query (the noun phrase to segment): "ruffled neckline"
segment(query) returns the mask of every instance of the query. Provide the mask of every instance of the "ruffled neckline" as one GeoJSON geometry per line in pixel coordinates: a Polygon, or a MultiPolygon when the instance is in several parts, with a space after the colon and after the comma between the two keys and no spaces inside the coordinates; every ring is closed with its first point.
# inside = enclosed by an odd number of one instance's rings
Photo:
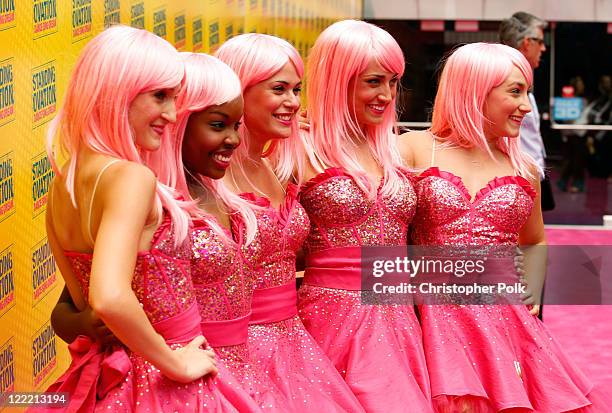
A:
{"type": "Polygon", "coordinates": [[[451,182],[463,195],[467,202],[474,204],[484,197],[492,191],[502,186],[512,184],[517,185],[525,191],[533,201],[536,197],[536,192],[528,180],[520,176],[509,176],[495,177],[476,193],[473,199],[462,179],[451,172],[441,170],[437,167],[431,167],[422,172],[418,177],[418,181],[430,177],[437,177],[451,182]]]}
{"type": "Polygon", "coordinates": [[[331,167],[326,169],[322,172],[317,174],[301,186],[300,191],[301,193],[305,193],[315,187],[331,178],[342,176],[352,178],[352,176],[346,172],[341,168],[337,167],[331,167]]]}
{"type": "Polygon", "coordinates": [[[264,196],[257,195],[251,192],[245,193],[241,193],[240,197],[253,204],[256,206],[268,209],[274,211],[281,224],[285,226],[288,221],[291,213],[299,199],[298,198],[299,189],[297,185],[290,182],[285,190],[285,197],[278,207],[278,209],[273,207],[270,199],[264,196]]]}
{"type": "MultiPolygon", "coordinates": [[[[302,185],[299,189],[299,193],[305,193],[313,188],[329,179],[336,177],[347,177],[352,179],[356,179],[343,169],[339,167],[330,167],[319,173],[302,185]]],[[[404,176],[409,179],[411,183],[415,183],[415,174],[409,169],[402,166],[396,169],[404,176]]],[[[378,190],[382,187],[384,183],[384,177],[379,181],[378,190]]]]}

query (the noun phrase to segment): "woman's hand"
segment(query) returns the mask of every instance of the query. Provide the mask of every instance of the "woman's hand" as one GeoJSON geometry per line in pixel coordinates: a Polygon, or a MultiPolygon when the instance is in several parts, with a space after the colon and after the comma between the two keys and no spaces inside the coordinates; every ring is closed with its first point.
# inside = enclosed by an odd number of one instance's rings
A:
{"type": "Polygon", "coordinates": [[[104,345],[115,344],[119,342],[94,310],[87,304],[81,312],[77,309],[68,290],[65,286],[51,315],[51,323],[57,335],[63,340],[68,343],[72,342],[80,335],[86,336],[104,345]]]}
{"type": "Polygon", "coordinates": [[[208,375],[215,377],[218,371],[216,361],[216,357],[212,349],[205,350],[201,348],[206,342],[204,337],[200,335],[195,338],[185,346],[173,351],[177,361],[176,367],[173,371],[161,372],[166,376],[173,380],[183,383],[188,383],[208,375]]]}
{"type": "Polygon", "coordinates": [[[528,307],[530,314],[537,316],[539,313],[540,308],[540,304],[536,304],[539,297],[536,297],[532,290],[529,287],[525,279],[526,278],[521,277],[520,281],[525,287],[526,292],[521,295],[522,303],[528,307]]]}
{"type": "Polygon", "coordinates": [[[535,304],[533,305],[528,305],[528,307],[530,314],[534,316],[538,316],[540,311],[540,306],[539,304],[535,304]]]}
{"type": "Polygon", "coordinates": [[[540,305],[536,303],[536,298],[530,288],[525,277],[524,261],[525,261],[523,252],[518,246],[516,249],[516,254],[514,258],[514,263],[516,272],[522,285],[524,285],[526,292],[521,295],[521,300],[523,304],[527,306],[531,315],[538,316],[540,309],[540,305]]]}
{"type": "Polygon", "coordinates": [[[536,195],[530,217],[524,225],[519,234],[519,244],[525,256],[525,273],[524,277],[527,281],[528,289],[531,296],[527,297],[527,301],[523,301],[529,308],[530,314],[535,315],[539,315],[543,287],[546,274],[547,262],[547,250],[545,233],[541,209],[541,191],[538,172],[533,165],[530,169],[532,174],[531,183],[536,191],[536,195]]]}
{"type": "Polygon", "coordinates": [[[524,278],[525,274],[524,265],[524,255],[522,251],[519,247],[516,247],[516,254],[514,258],[514,264],[516,273],[519,278],[519,279],[524,278]]]}
{"type": "Polygon", "coordinates": [[[83,334],[105,345],[115,344],[120,343],[113,334],[90,306],[87,306],[84,310],[78,313],[78,323],[80,326],[83,334]]]}

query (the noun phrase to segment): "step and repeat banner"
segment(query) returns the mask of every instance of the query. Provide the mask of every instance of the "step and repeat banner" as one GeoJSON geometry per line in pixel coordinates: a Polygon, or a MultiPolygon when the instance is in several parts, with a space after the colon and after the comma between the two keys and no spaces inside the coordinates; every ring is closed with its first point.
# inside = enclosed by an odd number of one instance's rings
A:
{"type": "Polygon", "coordinates": [[[45,151],[45,134],[48,123],[58,111],[70,72],[80,51],[89,40],[106,27],[115,24],[123,24],[148,30],[167,40],[179,50],[212,53],[229,37],[246,32],[256,32],[276,35],[290,41],[305,57],[320,32],[335,20],[362,17],[362,0],[26,0],[0,0],[0,392],[25,391],[44,391],[70,363],[67,346],[55,333],[50,323],[50,314],[63,287],[63,282],[50,250],[44,224],[48,187],[54,175],[45,151]]]}

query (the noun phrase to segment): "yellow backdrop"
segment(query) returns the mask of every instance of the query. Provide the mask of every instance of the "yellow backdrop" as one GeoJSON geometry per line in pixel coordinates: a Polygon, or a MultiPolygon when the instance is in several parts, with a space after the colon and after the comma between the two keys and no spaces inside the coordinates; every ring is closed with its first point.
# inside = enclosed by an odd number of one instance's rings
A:
{"type": "Polygon", "coordinates": [[[51,0],[0,0],[0,392],[23,391],[43,391],[68,367],[69,359],[66,344],[56,337],[49,320],[51,311],[61,291],[63,283],[50,250],[45,232],[44,217],[49,183],[54,175],[45,151],[45,133],[48,123],[57,113],[70,71],[81,49],[94,36],[106,27],[118,23],[144,28],[166,39],[179,50],[212,52],[227,39],[239,33],[254,32],[273,34],[288,39],[305,57],[319,32],[334,20],[362,16],[361,0],[51,0]]]}

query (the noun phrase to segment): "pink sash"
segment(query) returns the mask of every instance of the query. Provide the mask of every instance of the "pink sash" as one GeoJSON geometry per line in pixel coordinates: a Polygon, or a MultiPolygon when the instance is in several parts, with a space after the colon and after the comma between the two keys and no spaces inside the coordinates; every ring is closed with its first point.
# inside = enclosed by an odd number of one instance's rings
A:
{"type": "Polygon", "coordinates": [[[189,309],[177,315],[155,323],[153,325],[156,331],[160,333],[168,344],[186,343],[190,341],[201,333],[199,324],[201,319],[199,313],[198,308],[195,302],[189,309]]]}
{"type": "MultiPolygon", "coordinates": [[[[94,412],[97,399],[102,398],[117,385],[121,384],[133,366],[125,348],[121,346],[103,347],[98,343],[85,336],[79,336],[68,347],[72,360],[71,364],[66,372],[52,385],[46,390],[50,392],[68,392],[70,396],[70,402],[65,411],[94,412]]],[[[189,309],[182,313],[168,319],[153,324],[154,328],[165,338],[167,343],[186,343],[201,333],[199,329],[199,315],[197,306],[195,302],[189,309]]],[[[34,409],[31,411],[46,411],[46,409],[34,409]]]]}
{"type": "Polygon", "coordinates": [[[255,289],[252,302],[252,312],[250,324],[264,324],[276,322],[292,318],[297,314],[297,292],[295,282],[269,288],[255,289]]]}
{"type": "MultiPolygon", "coordinates": [[[[327,288],[355,291],[362,291],[361,247],[342,247],[338,248],[328,249],[309,254],[306,258],[306,267],[303,284],[327,288]]],[[[477,282],[490,284],[518,282],[513,257],[489,257],[485,266],[485,274],[478,279],[470,278],[452,278],[446,274],[430,274],[427,281],[434,282],[449,282],[453,281],[457,283],[468,282],[477,282]]],[[[427,256],[431,259],[456,259],[459,257],[427,256]]],[[[366,284],[371,284],[372,279],[368,279],[366,284]]],[[[411,281],[408,277],[406,281],[411,281]]]]}
{"type": "MultiPolygon", "coordinates": [[[[97,399],[103,398],[106,394],[123,381],[132,367],[131,362],[124,348],[120,346],[116,346],[104,348],[98,343],[85,336],[78,336],[68,347],[72,360],[71,364],[66,372],[53,384],[45,391],[50,392],[68,392],[70,396],[69,405],[65,407],[66,411],[90,412],[94,411],[97,399]]],[[[47,408],[35,408],[30,411],[47,411],[47,408]]]]}
{"type": "Polygon", "coordinates": [[[323,250],[309,254],[306,258],[306,269],[304,275],[304,284],[327,288],[357,291],[361,290],[361,247],[342,247],[323,250]]]}
{"type": "Polygon", "coordinates": [[[230,320],[210,321],[202,321],[200,324],[201,331],[209,344],[212,348],[218,347],[233,346],[246,343],[248,336],[248,326],[251,315],[251,312],[245,316],[230,320]]]}

